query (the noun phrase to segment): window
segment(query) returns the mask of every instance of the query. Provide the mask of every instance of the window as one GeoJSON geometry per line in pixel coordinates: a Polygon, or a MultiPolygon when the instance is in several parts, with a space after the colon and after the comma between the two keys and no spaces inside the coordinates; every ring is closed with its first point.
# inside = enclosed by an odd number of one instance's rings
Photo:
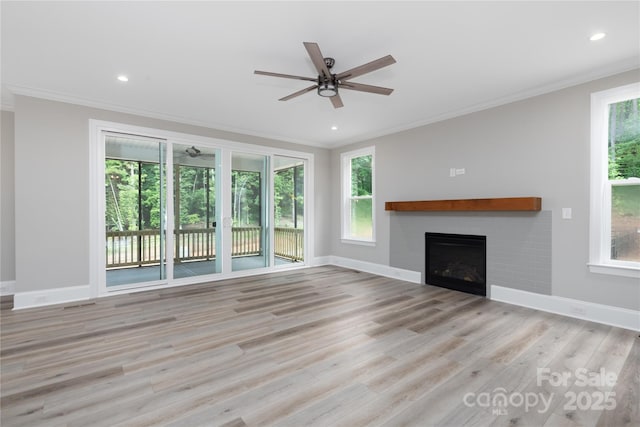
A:
{"type": "Polygon", "coordinates": [[[590,247],[590,268],[592,272],[611,274],[640,278],[640,82],[630,85],[592,94],[591,178],[590,247]]]}
{"type": "Polygon", "coordinates": [[[374,181],[375,151],[373,147],[341,154],[342,174],[342,236],[343,240],[362,243],[375,243],[375,229],[374,196],[375,192],[374,181]]]}

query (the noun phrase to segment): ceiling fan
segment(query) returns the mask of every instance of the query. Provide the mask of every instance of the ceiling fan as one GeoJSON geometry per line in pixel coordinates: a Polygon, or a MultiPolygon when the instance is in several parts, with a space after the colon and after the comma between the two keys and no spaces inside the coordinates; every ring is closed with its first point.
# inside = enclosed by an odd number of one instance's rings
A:
{"type": "Polygon", "coordinates": [[[306,88],[279,99],[281,101],[286,101],[316,89],[318,94],[323,97],[329,97],[334,107],[339,108],[344,106],[339,94],[339,89],[345,89],[384,95],[390,95],[393,91],[393,89],[352,82],[351,83],[350,79],[379,69],[392,64],[396,62],[392,56],[388,55],[378,59],[343,72],[334,75],[331,70],[335,63],[335,59],[328,57],[323,57],[318,44],[311,42],[303,42],[304,45],[312,61],[319,74],[316,78],[284,74],[255,70],[255,74],[301,80],[314,82],[315,84],[306,88]]]}
{"type": "Polygon", "coordinates": [[[196,146],[192,146],[187,148],[179,153],[176,153],[176,157],[183,159],[190,158],[195,159],[200,158],[204,159],[205,158],[215,158],[215,154],[203,152],[202,150],[195,147],[196,146]]]}
{"type": "Polygon", "coordinates": [[[201,150],[200,150],[194,146],[193,146],[186,149],[185,148],[185,152],[189,155],[189,157],[195,158],[200,157],[201,154],[201,150]]]}

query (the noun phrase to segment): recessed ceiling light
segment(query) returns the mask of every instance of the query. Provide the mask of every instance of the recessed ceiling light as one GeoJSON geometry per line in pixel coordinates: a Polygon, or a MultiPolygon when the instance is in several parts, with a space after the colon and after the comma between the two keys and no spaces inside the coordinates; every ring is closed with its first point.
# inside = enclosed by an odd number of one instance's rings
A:
{"type": "Polygon", "coordinates": [[[603,39],[606,35],[606,33],[601,32],[593,34],[590,38],[591,41],[595,41],[603,39]]]}
{"type": "Polygon", "coordinates": [[[120,81],[123,82],[128,82],[129,79],[128,78],[126,75],[120,75],[116,78],[120,81]]]}
{"type": "Polygon", "coordinates": [[[338,127],[334,125],[332,127],[331,125],[331,130],[335,130],[334,131],[338,129],[338,127]]]}

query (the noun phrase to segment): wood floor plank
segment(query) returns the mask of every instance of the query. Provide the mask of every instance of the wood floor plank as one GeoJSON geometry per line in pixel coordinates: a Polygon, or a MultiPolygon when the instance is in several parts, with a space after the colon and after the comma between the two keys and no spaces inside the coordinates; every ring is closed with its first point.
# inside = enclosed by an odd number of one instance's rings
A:
{"type": "Polygon", "coordinates": [[[137,293],[18,311],[0,310],[0,421],[3,426],[228,426],[421,426],[429,425],[472,426],[523,426],[534,425],[635,426],[639,424],[640,342],[637,332],[544,313],[442,288],[414,284],[330,265],[137,293]],[[497,413],[490,407],[466,406],[463,398],[470,393],[494,393],[501,388],[507,393],[539,393],[557,396],[545,413],[510,407],[506,413],[497,413]],[[536,385],[538,368],[554,372],[603,369],[618,376],[614,387],[580,387],[571,381],[564,386],[536,385]],[[565,411],[563,396],[566,391],[615,392],[617,407],[609,411],[565,411]]]}
{"type": "Polygon", "coordinates": [[[631,349],[626,359],[625,364],[621,370],[614,388],[616,406],[615,410],[604,411],[598,421],[597,427],[616,426],[640,426],[640,337],[634,339],[631,349]]]}

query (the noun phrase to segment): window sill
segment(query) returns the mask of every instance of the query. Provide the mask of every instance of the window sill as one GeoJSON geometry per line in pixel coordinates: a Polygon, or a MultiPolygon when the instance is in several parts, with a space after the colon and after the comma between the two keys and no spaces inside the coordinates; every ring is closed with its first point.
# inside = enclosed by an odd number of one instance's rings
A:
{"type": "Polygon", "coordinates": [[[640,267],[623,266],[619,265],[605,264],[601,264],[589,263],[588,266],[591,273],[604,274],[612,275],[635,278],[640,278],[640,267]]]}
{"type": "Polygon", "coordinates": [[[373,241],[356,240],[350,239],[344,239],[344,238],[340,240],[342,243],[349,244],[357,245],[375,247],[377,242],[373,241]]]}

